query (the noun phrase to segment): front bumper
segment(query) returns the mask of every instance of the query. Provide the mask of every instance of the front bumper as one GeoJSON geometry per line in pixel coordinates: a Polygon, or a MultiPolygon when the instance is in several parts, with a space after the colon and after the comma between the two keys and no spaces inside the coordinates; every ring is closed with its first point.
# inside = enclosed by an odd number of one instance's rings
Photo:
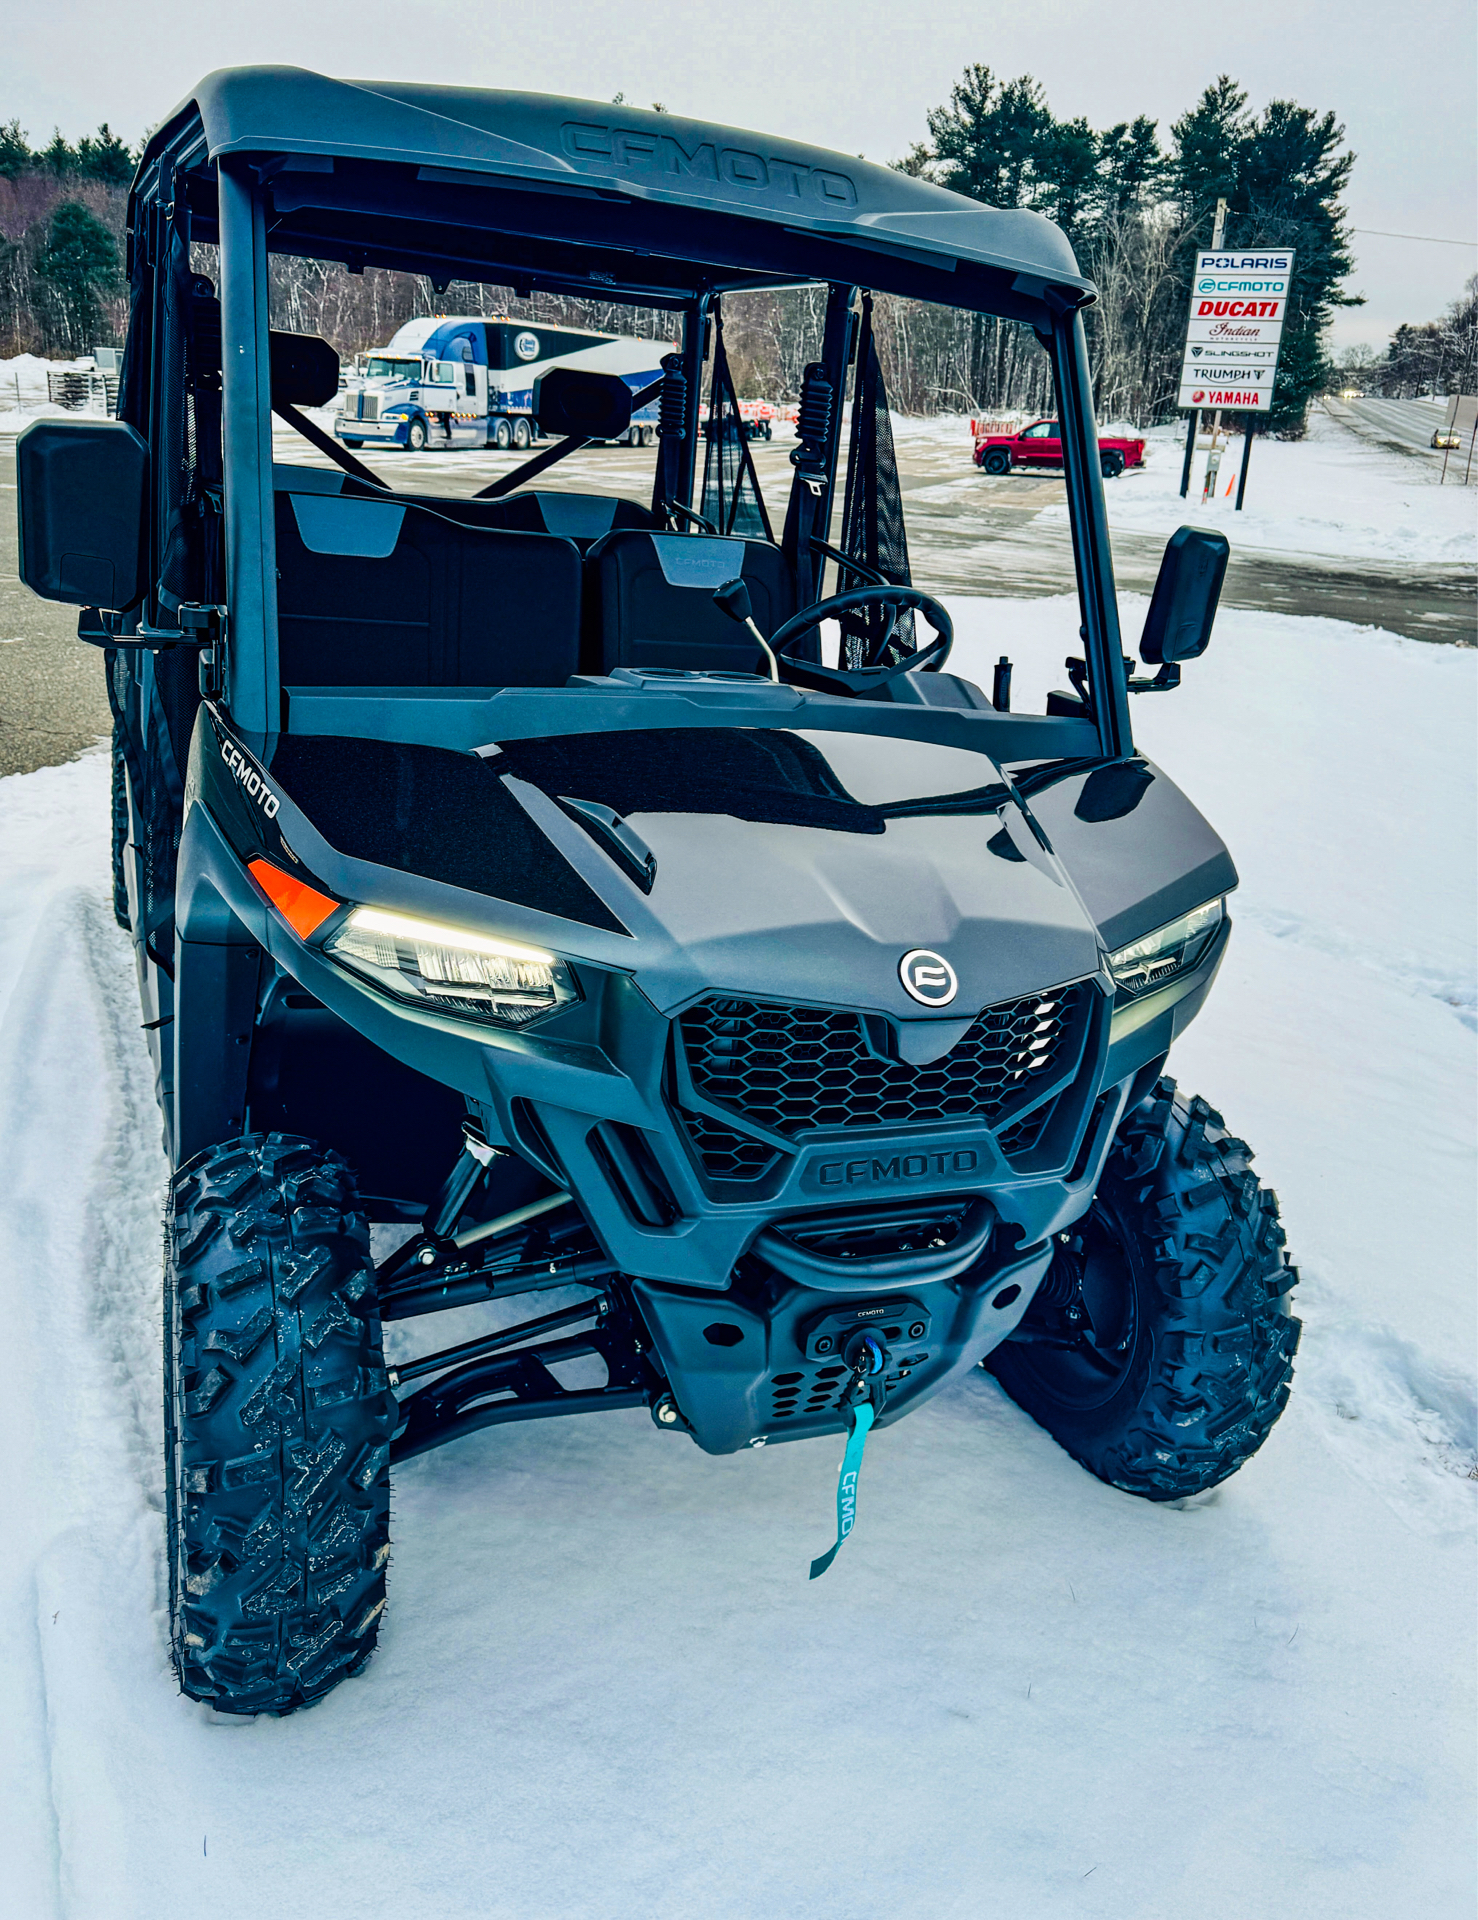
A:
{"type": "Polygon", "coordinates": [[[334,436],[342,442],[351,440],[384,445],[405,445],[410,424],[409,420],[358,420],[337,416],[334,425],[334,436]]]}

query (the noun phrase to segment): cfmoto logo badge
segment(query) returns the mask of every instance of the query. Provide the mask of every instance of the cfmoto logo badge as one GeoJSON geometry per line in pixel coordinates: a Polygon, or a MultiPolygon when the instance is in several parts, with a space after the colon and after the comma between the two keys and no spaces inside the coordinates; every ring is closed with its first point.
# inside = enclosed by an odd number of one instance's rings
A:
{"type": "Polygon", "coordinates": [[[930,1007],[940,1007],[950,1004],[958,994],[958,982],[954,970],[944,958],[931,950],[917,949],[904,954],[899,964],[900,980],[906,992],[920,1004],[930,1007]]]}

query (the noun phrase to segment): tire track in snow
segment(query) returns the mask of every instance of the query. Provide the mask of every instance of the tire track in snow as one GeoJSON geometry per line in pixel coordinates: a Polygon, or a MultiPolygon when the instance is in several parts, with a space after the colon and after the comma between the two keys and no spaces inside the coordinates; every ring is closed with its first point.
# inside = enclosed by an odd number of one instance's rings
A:
{"type": "Polygon", "coordinates": [[[1421,964],[1411,950],[1400,952],[1381,948],[1369,942],[1353,939],[1337,930],[1291,910],[1250,905],[1239,900],[1236,904],[1238,917],[1274,938],[1362,968],[1405,993],[1429,996],[1451,1008],[1462,1025],[1478,1032],[1478,976],[1455,977],[1421,964]]]}
{"type": "Polygon", "coordinates": [[[1306,1271],[1299,1291],[1306,1331],[1300,1350],[1299,1379],[1303,1414],[1315,1420],[1324,1441],[1341,1463],[1369,1486],[1414,1531],[1429,1534],[1468,1532],[1478,1514],[1478,1402],[1471,1377],[1456,1366],[1430,1356],[1384,1321],[1350,1318],[1346,1301],[1316,1273],[1306,1271]]]}
{"type": "Polygon", "coordinates": [[[120,1657],[167,1670],[160,1630],[157,1565],[160,1464],[157,1321],[159,1209],[163,1162],[144,1127],[154,1105],[146,1052],[138,1033],[129,950],[96,886],[61,887],[41,906],[0,1022],[0,1162],[8,1171],[3,1232],[13,1293],[7,1313],[27,1461],[17,1463],[41,1546],[28,1581],[29,1632],[35,1636],[38,1697],[22,1734],[51,1804],[51,1910],[94,1918],[110,1911],[110,1888],[127,1879],[128,1838],[96,1718],[109,1694],[108,1670],[120,1657]]]}

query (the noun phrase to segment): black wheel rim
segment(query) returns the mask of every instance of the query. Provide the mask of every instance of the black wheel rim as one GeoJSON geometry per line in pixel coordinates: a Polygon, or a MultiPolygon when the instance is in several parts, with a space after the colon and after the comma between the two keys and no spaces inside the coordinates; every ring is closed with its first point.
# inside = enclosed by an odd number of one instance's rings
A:
{"type": "Polygon", "coordinates": [[[1079,1249],[1060,1248],[1034,1309],[1043,1337],[1019,1347],[1022,1362],[1043,1394],[1064,1409],[1086,1413],[1108,1404],[1132,1375],[1140,1347],[1142,1319],[1133,1262],[1123,1237],[1100,1201],[1096,1203],[1075,1234],[1079,1249]]]}

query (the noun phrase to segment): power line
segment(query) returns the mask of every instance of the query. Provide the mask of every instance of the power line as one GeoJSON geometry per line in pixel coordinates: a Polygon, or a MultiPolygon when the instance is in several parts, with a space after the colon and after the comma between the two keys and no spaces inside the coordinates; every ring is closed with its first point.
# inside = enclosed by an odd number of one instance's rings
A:
{"type": "Polygon", "coordinates": [[[1352,232],[1383,237],[1390,237],[1470,248],[1478,247],[1478,241],[1455,240],[1443,237],[1415,235],[1381,230],[1353,228],[1352,232]]]}

